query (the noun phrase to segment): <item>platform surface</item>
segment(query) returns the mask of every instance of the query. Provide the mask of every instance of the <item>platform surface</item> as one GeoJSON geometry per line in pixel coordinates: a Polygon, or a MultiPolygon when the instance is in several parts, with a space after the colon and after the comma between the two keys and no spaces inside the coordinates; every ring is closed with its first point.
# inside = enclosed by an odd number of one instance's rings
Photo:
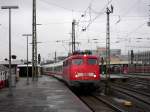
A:
{"type": "MultiPolygon", "coordinates": [[[[128,78],[128,76],[124,74],[110,74],[110,78],[113,79],[121,79],[128,78]]],[[[103,81],[104,80],[106,79],[106,74],[101,75],[103,74],[100,75],[103,81]]]]}
{"type": "Polygon", "coordinates": [[[0,112],[92,112],[86,106],[86,105],[79,100],[62,82],[60,82],[54,78],[49,76],[43,76],[39,78],[38,82],[34,82],[30,80],[30,84],[28,85],[26,85],[26,80],[25,78],[21,78],[18,83],[17,81],[16,87],[13,88],[13,97],[7,97],[9,90],[8,88],[0,90],[0,112]]]}

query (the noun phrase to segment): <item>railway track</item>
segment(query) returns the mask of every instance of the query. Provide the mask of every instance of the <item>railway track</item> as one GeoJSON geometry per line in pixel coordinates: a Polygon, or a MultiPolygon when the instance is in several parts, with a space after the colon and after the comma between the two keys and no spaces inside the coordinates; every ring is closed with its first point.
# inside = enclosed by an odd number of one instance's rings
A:
{"type": "Polygon", "coordinates": [[[104,112],[102,111],[111,112],[128,112],[124,110],[117,106],[110,102],[112,101],[108,100],[105,96],[105,98],[101,96],[101,97],[94,95],[91,95],[87,96],[79,96],[80,99],[94,112],[104,112]]]}
{"type": "Polygon", "coordinates": [[[143,86],[142,86],[143,88],[137,88],[136,85],[137,84],[130,84],[116,83],[111,84],[115,86],[115,87],[119,87],[124,89],[127,90],[137,93],[138,93],[145,96],[150,97],[150,92],[147,88],[147,91],[143,89],[144,88],[143,86]]]}
{"type": "Polygon", "coordinates": [[[140,84],[148,86],[150,86],[150,80],[140,79],[130,79],[130,83],[136,84],[140,84]]]}
{"type": "Polygon", "coordinates": [[[112,85],[111,89],[117,93],[117,96],[121,96],[127,99],[131,100],[131,103],[132,101],[134,105],[138,108],[142,108],[142,111],[140,112],[149,112],[150,110],[150,97],[149,96],[138,93],[134,90],[132,89],[128,89],[124,87],[118,86],[114,85],[116,86],[112,85]]]}
{"type": "Polygon", "coordinates": [[[131,89],[121,85],[122,84],[115,85],[113,82],[112,85],[111,89],[116,92],[117,92],[118,95],[117,96],[113,94],[110,96],[100,95],[100,93],[92,94],[89,95],[87,91],[85,96],[85,94],[83,94],[81,95],[74,92],[91,110],[93,112],[150,112],[150,95],[142,94],[137,91],[133,89],[131,89]],[[127,101],[131,101],[133,105],[131,106],[125,106],[123,102],[121,102],[121,103],[116,100],[119,96],[120,99],[127,99],[127,101]]]}
{"type": "MultiPolygon", "coordinates": [[[[115,99],[115,98],[111,96],[107,96],[95,95],[91,95],[89,96],[80,96],[80,99],[94,112],[104,112],[102,111],[107,112],[148,112],[150,111],[148,105],[147,107],[140,103],[137,102],[139,101],[132,103],[134,104],[130,105],[125,105],[124,102],[128,102],[124,100],[123,102],[119,102],[113,99],[115,99]]],[[[133,100],[131,101],[133,102],[133,100]]]]}
{"type": "Polygon", "coordinates": [[[150,99],[149,95],[145,94],[141,93],[143,94],[139,93],[139,92],[138,90],[138,94],[136,90],[128,89],[124,87],[118,86],[112,86],[112,87],[113,90],[117,90],[118,91],[126,94],[132,97],[134,97],[134,98],[139,100],[140,101],[144,102],[146,104],[150,105],[150,99]]]}

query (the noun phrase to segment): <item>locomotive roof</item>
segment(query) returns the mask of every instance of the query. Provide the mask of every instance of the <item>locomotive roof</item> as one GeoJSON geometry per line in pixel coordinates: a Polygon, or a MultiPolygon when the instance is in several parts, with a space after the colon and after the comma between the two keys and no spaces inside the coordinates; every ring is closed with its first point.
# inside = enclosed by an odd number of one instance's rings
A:
{"type": "Polygon", "coordinates": [[[69,57],[65,60],[69,59],[78,58],[99,58],[97,56],[93,55],[73,55],[69,57]]]}
{"type": "Polygon", "coordinates": [[[83,55],[74,55],[70,56],[64,60],[59,62],[45,65],[41,66],[45,68],[49,67],[62,66],[64,61],[69,59],[78,58],[84,58],[82,57],[90,58],[97,58],[97,56],[93,55],[85,55],[87,56],[83,55]]]}

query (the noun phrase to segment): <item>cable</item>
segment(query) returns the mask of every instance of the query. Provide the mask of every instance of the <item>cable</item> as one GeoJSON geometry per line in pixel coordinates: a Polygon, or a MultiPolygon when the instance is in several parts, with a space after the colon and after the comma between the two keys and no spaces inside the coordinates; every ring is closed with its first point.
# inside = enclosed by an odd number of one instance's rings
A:
{"type": "MultiPolygon", "coordinates": [[[[85,26],[84,30],[79,33],[78,36],[81,35],[82,32],[88,29],[90,26],[98,18],[105,13],[105,9],[108,7],[109,4],[112,2],[112,0],[108,1],[108,3],[103,7],[100,12],[96,12],[96,13],[98,13],[96,17],[88,21],[88,25],[85,26]]],[[[91,11],[93,11],[93,9],[91,8],[91,11]]],[[[95,11],[94,12],[95,12],[95,11]]]]}
{"type": "Polygon", "coordinates": [[[91,20],[93,21],[90,21],[86,28],[87,28],[98,18],[103,14],[106,13],[104,11],[112,1],[113,0],[109,0],[111,1],[107,1],[109,2],[105,5],[104,9],[103,7],[102,9],[94,19],[91,20]]]}
{"type": "MultiPolygon", "coordinates": [[[[123,19],[121,18],[128,17],[137,17],[135,16],[126,16],[129,12],[134,11],[131,9],[135,8],[134,9],[138,6],[134,4],[140,4],[138,2],[140,1],[138,0],[136,1],[134,2],[136,3],[131,4],[129,8],[128,8],[126,12],[125,10],[125,13],[121,15],[112,15],[115,16],[120,16],[120,18],[116,23],[116,24],[121,23],[119,22],[123,19]]],[[[139,17],[140,17],[140,16],[139,15],[139,17]]]]}
{"type": "MultiPolygon", "coordinates": [[[[72,9],[67,8],[62,6],[60,6],[54,3],[51,3],[45,0],[39,0],[42,2],[46,3],[48,5],[54,6],[68,11],[72,12],[72,9]]],[[[79,11],[75,10],[77,11],[74,10],[73,11],[77,12],[81,12],[83,11],[79,11]]]]}
{"type": "MultiPolygon", "coordinates": [[[[91,6],[94,0],[91,0],[89,3],[88,7],[84,10],[86,11],[82,11],[84,12],[84,15],[83,13],[78,21],[79,24],[81,19],[81,18],[86,16],[87,11],[90,10],[91,8],[91,6]]],[[[90,12],[91,11],[89,11],[89,12],[90,12]]]]}
{"type": "Polygon", "coordinates": [[[126,37],[128,37],[136,31],[141,28],[142,28],[142,25],[143,27],[146,23],[145,22],[141,24],[132,31],[127,34],[126,37]]]}

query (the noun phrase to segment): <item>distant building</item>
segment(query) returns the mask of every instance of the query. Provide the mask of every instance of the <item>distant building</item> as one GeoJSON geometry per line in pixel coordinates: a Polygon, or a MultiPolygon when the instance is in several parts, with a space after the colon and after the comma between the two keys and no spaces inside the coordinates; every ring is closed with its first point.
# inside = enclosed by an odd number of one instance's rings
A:
{"type": "MultiPolygon", "coordinates": [[[[12,60],[11,63],[11,70],[12,74],[16,74],[17,69],[17,65],[22,64],[23,64],[23,61],[21,60],[12,60]]],[[[5,67],[9,68],[9,61],[7,60],[3,60],[5,61],[0,61],[0,65],[4,66],[5,67]]]]}
{"type": "Polygon", "coordinates": [[[101,57],[106,58],[106,48],[102,47],[98,47],[96,51],[97,51],[97,56],[101,57]]]}
{"type": "MultiPolygon", "coordinates": [[[[147,65],[150,64],[150,51],[145,51],[141,52],[133,53],[133,61],[137,64],[143,64],[147,65]]],[[[131,62],[131,53],[129,57],[129,58],[131,62]]]]}
{"type": "Polygon", "coordinates": [[[113,56],[120,56],[121,54],[121,49],[111,49],[110,51],[110,55],[113,56]]]}
{"type": "MultiPolygon", "coordinates": [[[[12,60],[11,63],[13,65],[23,64],[24,62],[21,60],[12,60]]],[[[0,61],[0,65],[9,65],[9,60],[2,60],[4,61],[0,61]]]]}
{"type": "MultiPolygon", "coordinates": [[[[98,47],[97,50],[93,50],[92,53],[93,54],[98,56],[99,57],[107,58],[106,57],[106,48],[104,47],[98,47]]],[[[113,58],[120,58],[121,54],[121,49],[110,49],[110,57],[113,58]]]]}
{"type": "MultiPolygon", "coordinates": [[[[122,62],[126,61],[127,63],[128,59],[128,56],[125,56],[121,55],[121,49],[110,49],[110,60],[112,64],[115,63],[121,63],[122,60],[122,62]]],[[[104,60],[104,64],[106,61],[106,48],[104,47],[98,47],[97,50],[92,50],[92,54],[97,55],[101,60],[102,56],[104,60]]]]}

